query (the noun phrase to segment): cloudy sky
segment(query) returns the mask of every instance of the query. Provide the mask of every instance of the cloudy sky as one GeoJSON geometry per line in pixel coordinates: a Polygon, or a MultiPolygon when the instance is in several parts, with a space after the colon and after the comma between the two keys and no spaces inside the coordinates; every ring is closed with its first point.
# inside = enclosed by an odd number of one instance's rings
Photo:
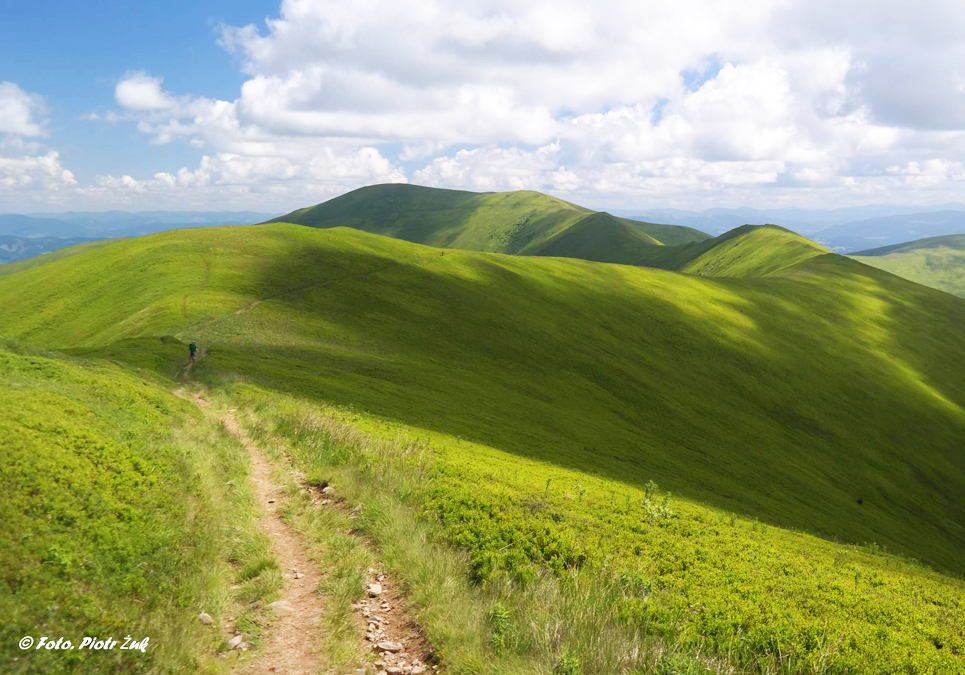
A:
{"type": "Polygon", "coordinates": [[[121,209],[252,209],[283,211],[318,202],[362,185],[390,181],[476,190],[535,189],[597,208],[751,206],[831,207],[875,203],[934,204],[965,200],[965,17],[960,0],[715,0],[630,1],[510,0],[319,0],[178,2],[160,3],[58,2],[10,4],[0,25],[0,212],[121,209]]]}

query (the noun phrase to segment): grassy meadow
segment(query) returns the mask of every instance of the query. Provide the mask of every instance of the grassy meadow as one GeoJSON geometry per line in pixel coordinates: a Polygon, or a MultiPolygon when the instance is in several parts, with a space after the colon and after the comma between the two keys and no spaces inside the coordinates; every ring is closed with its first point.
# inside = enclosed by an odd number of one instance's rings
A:
{"type": "Polygon", "coordinates": [[[960,441],[965,431],[965,306],[960,300],[833,254],[779,228],[744,228],[715,242],[663,247],[693,274],[561,258],[509,256],[423,246],[346,228],[316,229],[278,223],[254,227],[181,230],[108,244],[0,278],[0,335],[173,378],[191,338],[209,350],[192,377],[223,399],[245,406],[260,437],[280,439],[305,474],[338,478],[373,514],[392,512],[401,521],[373,516],[366,527],[408,578],[433,641],[458,672],[611,673],[615,664],[629,672],[767,672],[965,672],[965,557],[965,462],[960,441]],[[445,575],[417,552],[400,550],[415,524],[447,562],[445,575]],[[441,619],[456,601],[474,606],[448,633],[441,619]],[[422,448],[416,471],[404,469],[412,447],[422,448]]]}
{"type": "Polygon", "coordinates": [[[95,362],[71,360],[6,341],[0,343],[0,472],[0,518],[4,525],[0,534],[0,613],[5,617],[0,632],[0,673],[226,672],[225,662],[211,656],[226,641],[216,627],[203,627],[196,618],[203,610],[220,622],[225,613],[238,611],[238,622],[256,639],[264,618],[243,603],[273,596],[282,580],[265,535],[256,526],[245,452],[223,429],[198,414],[193,405],[171,394],[169,384],[150,374],[144,379],[121,367],[95,362]],[[84,636],[112,637],[121,645],[128,634],[136,641],[149,637],[147,650],[94,652],[78,648],[84,636]],[[20,649],[18,643],[23,636],[65,638],[73,642],[74,650],[20,649]]]}
{"type": "Polygon", "coordinates": [[[906,279],[965,298],[965,235],[948,235],[856,253],[850,256],[863,263],[892,273],[906,279]]]}
{"type": "Polygon", "coordinates": [[[871,546],[844,546],[674,497],[653,484],[614,493],[615,483],[518,457],[451,436],[418,430],[348,409],[324,407],[237,381],[219,387],[226,400],[249,409],[254,432],[266,446],[282,448],[311,482],[331,481],[351,504],[360,504],[361,518],[350,525],[374,536],[389,564],[408,582],[421,622],[453,673],[558,673],[569,658],[579,673],[938,673],[962,671],[965,585],[871,546]]]}

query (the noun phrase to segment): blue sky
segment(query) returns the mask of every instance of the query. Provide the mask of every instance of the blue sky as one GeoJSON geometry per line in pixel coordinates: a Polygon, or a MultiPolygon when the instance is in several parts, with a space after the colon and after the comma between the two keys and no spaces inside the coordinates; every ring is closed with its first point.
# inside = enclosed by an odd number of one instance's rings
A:
{"type": "Polygon", "coordinates": [[[236,97],[244,78],[234,58],[218,45],[219,26],[261,22],[278,9],[278,3],[248,0],[192,2],[182,1],[128,3],[93,0],[84,3],[64,1],[7,3],[0,26],[0,79],[15,82],[25,90],[45,97],[51,142],[55,142],[65,162],[80,181],[88,181],[98,174],[117,173],[138,174],[171,171],[196,162],[201,152],[183,145],[150,146],[150,139],[130,125],[105,125],[83,120],[89,113],[114,107],[114,86],[127,71],[142,70],[161,75],[172,89],[229,99],[236,97]]]}
{"type": "Polygon", "coordinates": [[[965,200],[965,18],[957,0],[939,0],[916,6],[900,0],[747,0],[736,5],[699,0],[633,4],[622,0],[479,0],[469,3],[434,0],[287,0],[240,2],[10,3],[0,24],[0,212],[162,208],[290,210],[368,184],[391,181],[476,190],[534,189],[600,208],[829,207],[877,203],[931,204],[965,200]]]}

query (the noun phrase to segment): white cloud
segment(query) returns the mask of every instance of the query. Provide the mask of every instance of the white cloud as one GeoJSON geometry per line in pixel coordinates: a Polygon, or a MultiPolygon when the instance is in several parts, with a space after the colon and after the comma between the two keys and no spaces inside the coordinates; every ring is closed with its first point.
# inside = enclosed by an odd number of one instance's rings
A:
{"type": "MultiPolygon", "coordinates": [[[[738,4],[687,0],[651,3],[599,0],[591,7],[578,0],[476,0],[464,4],[435,0],[283,0],[277,16],[263,26],[223,27],[220,44],[236,55],[247,78],[233,101],[166,91],[158,74],[131,71],[118,82],[114,96],[122,111],[99,115],[111,121],[130,120],[156,144],[184,142],[204,153],[198,165],[149,177],[104,177],[84,189],[89,198],[167,200],[176,192],[188,199],[291,208],[368,183],[411,179],[425,184],[485,190],[535,188],[598,206],[669,204],[687,206],[786,203],[821,206],[875,199],[914,201],[964,199],[960,165],[965,154],[964,14],[955,0],[936,0],[923,8],[898,0],[747,0],[738,4]]],[[[42,131],[32,112],[18,128],[42,131]]]]}
{"type": "Polygon", "coordinates": [[[437,157],[423,169],[415,172],[414,177],[417,183],[431,186],[446,187],[463,187],[483,191],[524,190],[539,190],[545,187],[549,174],[554,173],[558,167],[557,156],[561,146],[553,143],[531,152],[515,148],[486,148],[462,149],[450,157],[437,157]]]}
{"type": "Polygon", "coordinates": [[[36,115],[44,110],[42,100],[38,96],[29,94],[21,89],[17,84],[10,82],[0,82],[0,133],[31,137],[39,136],[44,133],[42,124],[36,120],[36,115]]]}
{"type": "Polygon", "coordinates": [[[143,72],[134,72],[126,75],[115,87],[115,96],[117,103],[128,110],[139,111],[165,110],[175,107],[176,103],[173,98],[166,94],[161,88],[162,82],[161,78],[153,77],[143,72]]]}
{"type": "Polygon", "coordinates": [[[76,184],[73,174],[60,165],[59,153],[52,151],[42,155],[0,156],[0,193],[16,191],[32,192],[43,198],[49,191],[58,191],[76,184]]]}
{"type": "Polygon", "coordinates": [[[25,140],[44,136],[46,132],[43,122],[36,117],[44,112],[44,102],[39,96],[26,92],[16,84],[8,82],[0,82],[0,203],[37,203],[68,193],[77,183],[72,173],[61,165],[59,152],[45,148],[36,140],[25,140]]]}

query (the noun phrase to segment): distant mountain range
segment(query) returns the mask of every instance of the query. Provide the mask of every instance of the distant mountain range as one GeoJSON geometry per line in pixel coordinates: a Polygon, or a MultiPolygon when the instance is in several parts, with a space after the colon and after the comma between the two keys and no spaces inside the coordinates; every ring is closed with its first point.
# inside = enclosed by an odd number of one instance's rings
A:
{"type": "MultiPolygon", "coordinates": [[[[805,235],[835,252],[846,253],[912,241],[926,237],[965,233],[965,203],[952,203],[928,207],[917,205],[874,205],[823,210],[795,208],[768,209],[738,208],[714,208],[700,212],[669,208],[612,212],[618,217],[607,216],[609,228],[591,228],[594,232],[582,232],[583,238],[604,237],[607,249],[623,241],[636,251],[639,237],[654,236],[664,243],[666,233],[688,231],[667,229],[667,224],[718,235],[746,224],[775,224],[805,235]],[[641,230],[628,221],[644,222],[641,230]]],[[[177,228],[253,224],[276,218],[280,214],[249,211],[153,211],[135,212],[111,211],[21,214],[0,214],[0,235],[44,240],[1,244],[0,263],[38,255],[85,240],[140,236],[177,228]]],[[[432,245],[450,246],[453,242],[437,241],[431,225],[416,222],[403,226],[399,232],[383,232],[393,207],[407,213],[408,202],[395,204],[378,190],[372,195],[364,189],[326,203],[325,207],[298,211],[285,217],[296,222],[317,226],[346,225],[432,245]],[[355,222],[363,211],[353,210],[352,222],[341,222],[343,205],[355,205],[356,197],[375,198],[371,208],[381,213],[379,223],[355,222]]],[[[548,222],[515,222],[519,231],[485,235],[494,239],[474,243],[468,248],[518,253],[516,244],[532,246],[532,240],[522,241],[527,234],[538,240],[537,232],[545,226],[552,231],[556,218],[548,222]]],[[[542,199],[555,201],[559,215],[585,216],[594,212],[543,195],[542,199]]],[[[455,202],[495,198],[504,193],[478,194],[448,191],[455,202]]],[[[431,216],[468,217],[454,204],[431,216]]],[[[524,204],[531,195],[519,192],[522,221],[534,205],[524,204]]],[[[638,263],[636,254],[632,250],[629,257],[638,263]]],[[[573,238],[578,233],[576,228],[566,237],[573,238]]],[[[562,238],[554,246],[563,246],[562,238]]]]}
{"type": "Polygon", "coordinates": [[[942,211],[880,217],[837,225],[818,232],[813,238],[837,251],[853,252],[865,249],[892,246],[924,238],[965,233],[965,211],[957,210],[942,211]]]}
{"type": "Polygon", "coordinates": [[[79,243],[101,239],[140,236],[178,228],[254,224],[268,219],[278,214],[247,211],[198,212],[194,211],[159,211],[137,212],[109,211],[105,212],[80,212],[24,214],[0,214],[0,263],[11,262],[36,256],[79,243]]]}
{"type": "Polygon", "coordinates": [[[37,237],[20,237],[9,235],[0,235],[0,264],[18,261],[40,255],[65,247],[87,242],[93,240],[85,238],[37,237]]]}

